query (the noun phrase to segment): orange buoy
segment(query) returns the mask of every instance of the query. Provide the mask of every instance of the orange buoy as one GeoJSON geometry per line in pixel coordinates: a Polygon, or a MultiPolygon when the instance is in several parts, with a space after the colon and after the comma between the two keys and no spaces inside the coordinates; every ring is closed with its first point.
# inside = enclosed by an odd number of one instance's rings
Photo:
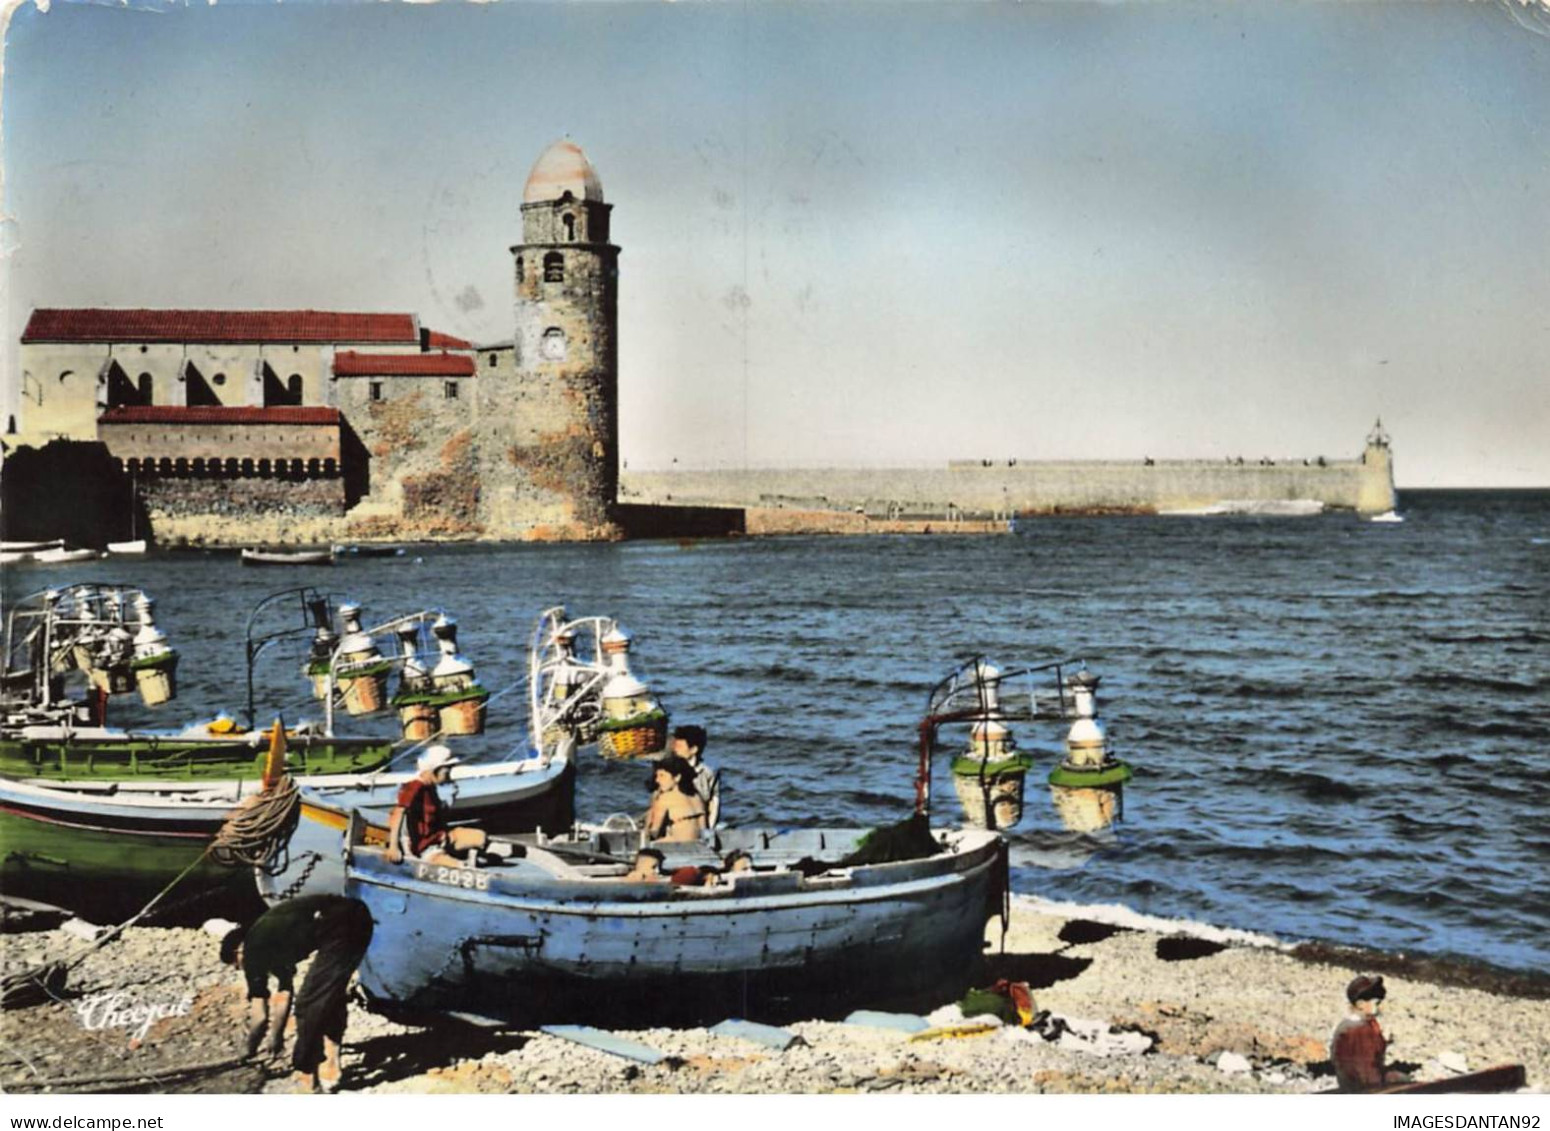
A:
{"type": "Polygon", "coordinates": [[[272,789],[285,774],[285,762],[286,740],[283,722],[278,716],[274,722],[270,738],[270,744],[263,772],[263,784],[266,789],[272,789]]]}

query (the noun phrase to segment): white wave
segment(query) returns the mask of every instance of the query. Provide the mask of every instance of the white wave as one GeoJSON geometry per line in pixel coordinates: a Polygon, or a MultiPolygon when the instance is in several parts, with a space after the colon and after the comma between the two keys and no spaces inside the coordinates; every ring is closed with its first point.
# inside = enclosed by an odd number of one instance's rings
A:
{"type": "Polygon", "coordinates": [[[1119,904],[1081,904],[1047,899],[1043,897],[1015,892],[1013,902],[1037,913],[1066,918],[1079,918],[1110,925],[1168,935],[1183,935],[1223,944],[1242,945],[1289,951],[1295,944],[1265,934],[1232,928],[1224,928],[1193,920],[1148,915],[1119,904]]]}
{"type": "Polygon", "coordinates": [[[1225,500],[1199,507],[1158,510],[1158,515],[1177,516],[1249,515],[1297,517],[1321,514],[1325,509],[1324,502],[1312,499],[1291,499],[1287,500],[1225,500]]]}

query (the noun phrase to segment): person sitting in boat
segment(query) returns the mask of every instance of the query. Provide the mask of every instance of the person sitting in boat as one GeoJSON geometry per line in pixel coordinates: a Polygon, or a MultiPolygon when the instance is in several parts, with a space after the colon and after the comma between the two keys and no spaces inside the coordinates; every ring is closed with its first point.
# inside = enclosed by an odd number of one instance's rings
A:
{"type": "Polygon", "coordinates": [[[644,822],[646,839],[650,841],[689,842],[698,840],[707,826],[705,809],[695,790],[693,768],[682,758],[669,753],[654,764],[651,785],[654,791],[644,822]]]}
{"type": "Polygon", "coordinates": [[[1382,977],[1362,975],[1356,978],[1347,986],[1346,996],[1353,1010],[1334,1030],[1331,1045],[1331,1054],[1340,1092],[1370,1092],[1395,1084],[1408,1082],[1408,1076],[1386,1068],[1385,1059],[1388,1042],[1378,1021],[1378,1015],[1386,993],[1382,977]]]}
{"type": "Polygon", "coordinates": [[[445,745],[429,747],[417,762],[417,775],[400,788],[390,819],[385,857],[391,864],[403,860],[403,845],[407,845],[410,854],[439,865],[456,865],[462,862],[456,857],[472,852],[483,852],[489,848],[489,839],[484,830],[464,827],[448,828],[437,786],[450,780],[451,767],[460,762],[445,745]]]}
{"type": "Polygon", "coordinates": [[[283,1048],[286,1023],[292,1004],[292,989],[297,965],[311,954],[313,960],[294,1002],[297,1025],[291,1064],[303,1085],[313,1091],[333,1091],[341,1080],[340,1049],[347,1021],[346,991],[351,978],[370,944],[374,925],[368,908],[362,901],[340,895],[322,894],[291,899],[266,911],[248,927],[236,927],[223,937],[220,952],[222,962],[242,968],[248,990],[250,1027],[247,1035],[246,1056],[254,1056],[268,1033],[270,1056],[278,1056],[283,1048]],[[271,977],[277,985],[272,995],[268,989],[271,977]]]}
{"type": "Polygon", "coordinates": [[[753,865],[750,853],[741,849],[735,849],[726,855],[719,868],[707,865],[686,865],[675,870],[668,878],[676,886],[702,886],[711,887],[721,885],[727,876],[752,870],[753,865]]]}
{"type": "Polygon", "coordinates": [[[644,882],[659,881],[665,878],[663,874],[665,863],[665,856],[659,849],[643,848],[637,852],[632,868],[623,878],[628,881],[644,882]]]}
{"type": "Polygon", "coordinates": [[[720,807],[721,773],[704,762],[703,752],[707,743],[707,731],[702,727],[690,724],[675,727],[669,752],[685,760],[693,769],[695,791],[706,812],[707,827],[715,828],[719,823],[720,807]]]}
{"type": "Polygon", "coordinates": [[[721,874],[726,875],[734,874],[753,870],[753,858],[748,851],[741,849],[734,849],[725,856],[722,863],[721,874]]]}

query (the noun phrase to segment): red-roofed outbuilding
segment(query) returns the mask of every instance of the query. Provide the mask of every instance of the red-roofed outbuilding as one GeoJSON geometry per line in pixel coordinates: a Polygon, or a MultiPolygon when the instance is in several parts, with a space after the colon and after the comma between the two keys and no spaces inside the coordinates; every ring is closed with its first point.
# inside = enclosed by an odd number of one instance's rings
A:
{"type": "Polygon", "coordinates": [[[425,330],[425,344],[427,348],[442,349],[458,349],[467,350],[473,348],[471,342],[440,331],[425,330]]]}
{"type": "Polygon", "coordinates": [[[374,354],[351,351],[341,351],[335,355],[333,369],[335,376],[430,376],[455,377],[474,376],[476,363],[471,356],[444,352],[423,354],[374,354]]]}

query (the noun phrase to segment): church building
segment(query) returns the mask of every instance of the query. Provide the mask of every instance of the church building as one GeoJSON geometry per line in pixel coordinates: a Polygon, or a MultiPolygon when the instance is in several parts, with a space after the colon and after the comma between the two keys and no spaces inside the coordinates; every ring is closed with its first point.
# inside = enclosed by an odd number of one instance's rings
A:
{"type": "Polygon", "coordinates": [[[609,243],[609,206],[595,171],[578,145],[562,139],[545,150],[530,171],[521,206],[522,242],[512,247],[515,301],[512,339],[480,345],[425,327],[414,314],[292,310],[34,309],[21,338],[20,412],[2,439],[8,453],[62,439],[101,443],[141,497],[159,542],[230,543],[325,541],[379,538],[581,539],[617,537],[614,510],[618,486],[617,349],[617,247],[609,243]]]}

